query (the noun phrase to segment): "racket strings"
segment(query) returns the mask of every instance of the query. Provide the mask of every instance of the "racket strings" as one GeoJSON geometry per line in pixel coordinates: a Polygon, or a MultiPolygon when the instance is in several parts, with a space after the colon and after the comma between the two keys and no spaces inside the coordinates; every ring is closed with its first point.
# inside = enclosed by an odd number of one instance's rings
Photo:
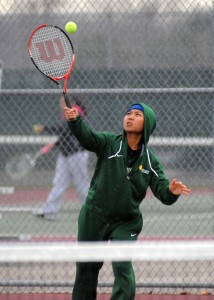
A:
{"type": "Polygon", "coordinates": [[[31,54],[32,58],[39,69],[45,74],[50,77],[56,78],[60,78],[64,76],[69,70],[71,66],[74,54],[72,46],[69,40],[65,34],[58,28],[50,25],[45,26],[34,32],[31,42],[31,54]]]}
{"type": "Polygon", "coordinates": [[[31,170],[35,165],[36,161],[36,160],[39,156],[39,154],[38,153],[34,154],[26,153],[21,154],[23,155],[18,155],[11,158],[7,163],[5,168],[7,172],[13,180],[18,180],[24,178],[31,170]]]}

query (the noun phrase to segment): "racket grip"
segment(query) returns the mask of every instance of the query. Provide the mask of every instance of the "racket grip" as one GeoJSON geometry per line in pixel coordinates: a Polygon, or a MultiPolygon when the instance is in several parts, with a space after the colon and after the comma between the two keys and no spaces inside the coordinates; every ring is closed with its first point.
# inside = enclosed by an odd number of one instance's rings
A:
{"type": "Polygon", "coordinates": [[[65,101],[67,107],[72,108],[70,100],[68,96],[64,91],[63,93],[65,101]]]}

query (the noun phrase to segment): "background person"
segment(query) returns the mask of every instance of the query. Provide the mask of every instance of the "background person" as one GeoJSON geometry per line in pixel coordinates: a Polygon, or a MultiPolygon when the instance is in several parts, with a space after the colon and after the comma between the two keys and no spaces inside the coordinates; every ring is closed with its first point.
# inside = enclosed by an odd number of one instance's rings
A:
{"type": "MultiPolygon", "coordinates": [[[[74,183],[78,196],[81,202],[85,201],[89,186],[88,165],[88,152],[84,150],[75,137],[69,129],[64,114],[64,109],[65,103],[63,95],[60,99],[60,108],[62,115],[62,120],[60,124],[56,126],[38,125],[34,126],[35,132],[39,134],[42,132],[59,135],[57,141],[53,144],[49,144],[43,149],[48,152],[52,149],[57,148],[59,151],[56,162],[55,173],[53,180],[53,186],[42,208],[34,211],[34,215],[48,220],[56,220],[56,215],[63,203],[63,196],[68,187],[73,183],[74,183]]],[[[73,104],[83,118],[87,115],[86,110],[79,99],[72,97],[75,101],[73,104]]]]}

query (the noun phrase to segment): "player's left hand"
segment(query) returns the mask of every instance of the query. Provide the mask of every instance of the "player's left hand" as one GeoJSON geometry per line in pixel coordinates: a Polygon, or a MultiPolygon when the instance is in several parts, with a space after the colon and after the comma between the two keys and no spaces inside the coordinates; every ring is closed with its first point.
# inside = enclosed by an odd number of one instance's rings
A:
{"type": "Polygon", "coordinates": [[[189,196],[189,195],[191,191],[189,188],[180,181],[178,181],[175,179],[174,179],[170,182],[169,189],[174,195],[184,195],[189,196]]]}

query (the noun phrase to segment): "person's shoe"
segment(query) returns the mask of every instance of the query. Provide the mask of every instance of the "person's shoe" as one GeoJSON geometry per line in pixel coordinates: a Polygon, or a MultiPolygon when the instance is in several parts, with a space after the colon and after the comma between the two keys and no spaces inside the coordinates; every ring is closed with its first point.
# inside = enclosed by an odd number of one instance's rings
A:
{"type": "Polygon", "coordinates": [[[42,209],[39,209],[33,212],[34,217],[35,216],[49,221],[55,221],[56,219],[56,214],[52,213],[44,213],[42,209]]]}

